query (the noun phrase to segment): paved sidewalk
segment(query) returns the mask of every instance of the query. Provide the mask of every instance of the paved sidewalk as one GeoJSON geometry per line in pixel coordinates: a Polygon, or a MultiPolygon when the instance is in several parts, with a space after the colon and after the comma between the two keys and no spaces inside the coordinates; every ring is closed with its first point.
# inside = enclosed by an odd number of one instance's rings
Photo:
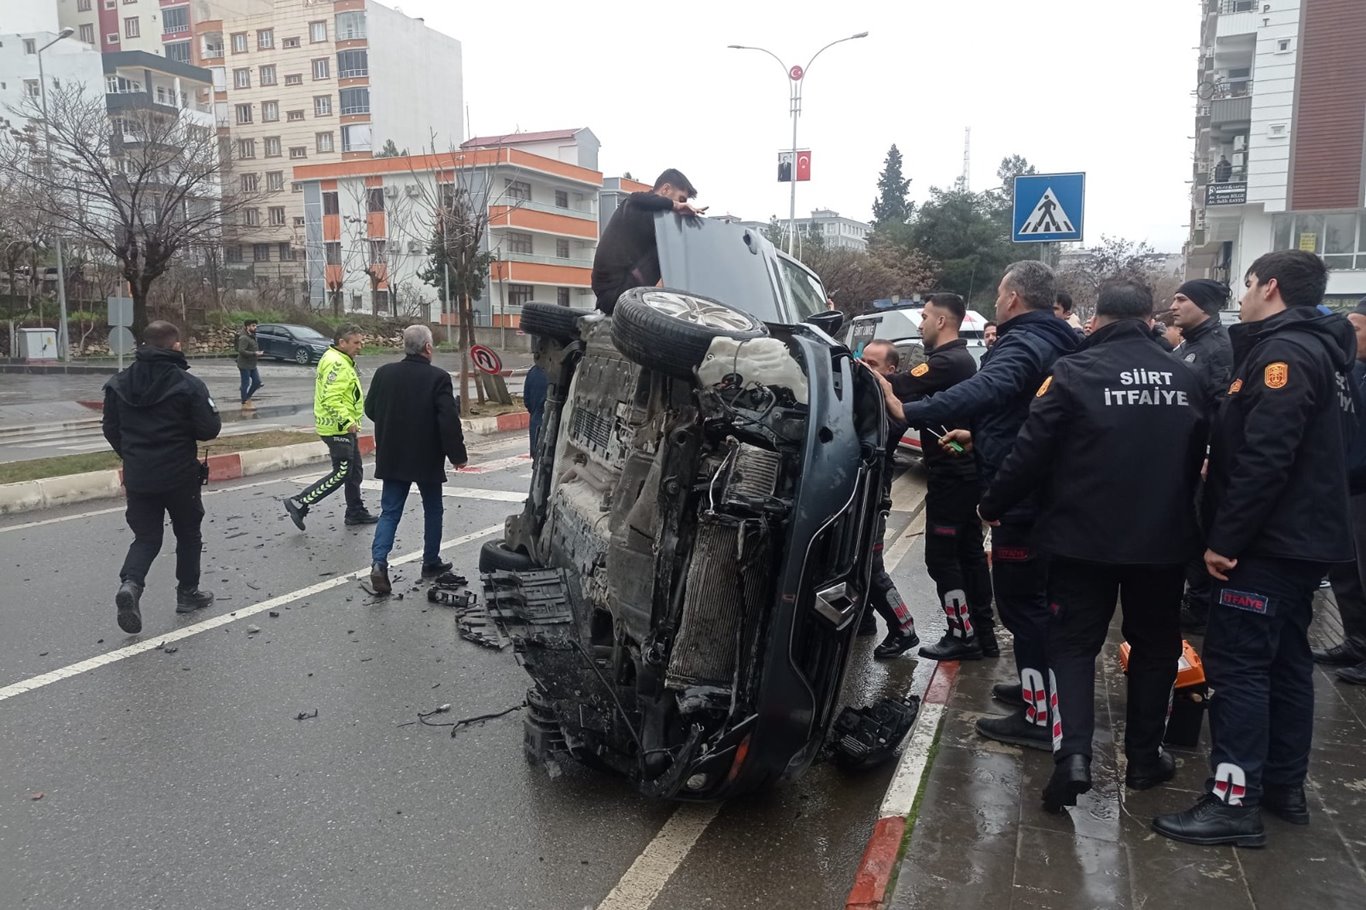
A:
{"type": "MultiPolygon", "coordinates": [[[[1070,908],[1186,908],[1197,910],[1236,908],[1358,908],[1366,905],[1366,689],[1335,682],[1330,672],[1316,672],[1315,736],[1309,783],[1312,824],[1307,828],[1293,826],[1267,815],[1268,845],[1263,851],[1197,847],[1172,842],[1150,831],[1152,816],[1189,807],[1202,790],[1207,773],[1208,723],[1198,750],[1173,750],[1179,773],[1173,784],[1142,793],[1123,788],[1124,677],[1118,666],[1118,625],[1098,663],[1095,789],[1064,815],[1051,815],[1042,809],[1040,793],[1053,767],[1049,754],[989,742],[977,736],[972,725],[979,716],[1007,712],[990,694],[992,684],[1013,678],[1011,658],[962,664],[945,714],[936,756],[927,779],[891,901],[892,908],[988,907],[992,910],[1070,908]]],[[[1336,642],[1340,634],[1339,618],[1328,596],[1319,597],[1311,640],[1336,642]]]]}

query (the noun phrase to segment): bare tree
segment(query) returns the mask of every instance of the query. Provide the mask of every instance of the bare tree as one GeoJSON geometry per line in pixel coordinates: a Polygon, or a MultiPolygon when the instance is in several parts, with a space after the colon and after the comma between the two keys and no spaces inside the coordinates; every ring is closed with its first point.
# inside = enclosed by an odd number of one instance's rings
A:
{"type": "Polygon", "coordinates": [[[211,123],[198,120],[193,111],[159,106],[108,114],[105,95],[80,85],[57,85],[48,90],[47,128],[51,135],[52,161],[48,162],[43,141],[44,116],[36,100],[27,100],[17,112],[31,122],[21,137],[0,139],[15,146],[12,154],[0,156],[39,188],[36,205],[63,235],[87,240],[117,262],[133,299],[133,330],[138,333],[148,323],[148,295],[154,283],[165,274],[178,254],[195,245],[221,242],[223,225],[255,199],[246,194],[229,192],[224,181],[231,149],[219,139],[211,123]]]}
{"type": "Polygon", "coordinates": [[[1149,287],[1159,308],[1169,301],[1176,288],[1176,274],[1163,268],[1165,256],[1154,251],[1148,244],[1111,236],[1102,236],[1100,244],[1066,256],[1057,271],[1059,288],[1072,296],[1076,315],[1084,322],[1094,313],[1099,287],[1105,281],[1116,278],[1139,281],[1149,287]]]}

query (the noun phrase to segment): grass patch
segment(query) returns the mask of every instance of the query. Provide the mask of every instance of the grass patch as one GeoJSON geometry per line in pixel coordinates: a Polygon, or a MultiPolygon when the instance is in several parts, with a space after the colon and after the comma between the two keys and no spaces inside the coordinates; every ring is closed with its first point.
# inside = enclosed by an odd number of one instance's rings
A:
{"type": "MultiPolygon", "coordinates": [[[[0,484],[20,482],[82,473],[120,468],[123,462],[111,451],[60,456],[0,464],[0,484]]],[[[301,443],[317,439],[312,433],[304,431],[273,430],[225,437],[208,444],[210,455],[218,455],[301,443]]],[[[201,455],[205,444],[201,443],[201,455]]]]}

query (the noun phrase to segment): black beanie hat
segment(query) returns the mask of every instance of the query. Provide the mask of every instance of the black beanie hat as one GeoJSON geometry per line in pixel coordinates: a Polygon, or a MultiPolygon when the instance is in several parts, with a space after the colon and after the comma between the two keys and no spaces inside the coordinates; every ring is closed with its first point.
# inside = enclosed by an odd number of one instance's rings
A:
{"type": "Polygon", "coordinates": [[[1366,315],[1366,297],[1362,297],[1357,303],[1352,312],[1361,315],[1366,315]]]}
{"type": "Polygon", "coordinates": [[[1223,308],[1229,297],[1230,291],[1226,284],[1210,279],[1194,279],[1184,283],[1178,288],[1177,293],[1185,296],[1207,313],[1212,314],[1216,313],[1223,308]]]}

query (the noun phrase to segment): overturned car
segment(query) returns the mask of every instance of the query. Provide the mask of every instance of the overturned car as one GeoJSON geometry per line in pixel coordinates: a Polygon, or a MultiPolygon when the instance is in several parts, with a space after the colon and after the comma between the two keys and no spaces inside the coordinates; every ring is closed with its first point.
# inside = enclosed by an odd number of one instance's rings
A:
{"type": "Polygon", "coordinates": [[[546,304],[526,304],[521,321],[551,382],[528,496],[523,511],[507,519],[504,538],[486,545],[481,555],[485,610],[513,644],[531,679],[525,733],[528,756],[543,761],[566,756],[630,776],[646,794],[679,799],[720,799],[802,774],[826,743],[869,580],[871,548],[884,504],[882,479],[885,418],[877,382],[831,335],[839,328],[817,277],[756,233],[734,224],[658,215],[657,238],[664,287],[628,290],[610,317],[546,304]]]}

